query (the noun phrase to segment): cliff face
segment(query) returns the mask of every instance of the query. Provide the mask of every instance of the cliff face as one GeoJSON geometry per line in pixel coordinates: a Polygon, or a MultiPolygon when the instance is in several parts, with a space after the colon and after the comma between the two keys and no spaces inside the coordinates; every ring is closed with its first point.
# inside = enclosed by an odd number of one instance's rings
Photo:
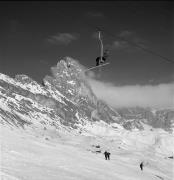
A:
{"type": "Polygon", "coordinates": [[[125,109],[127,108],[117,109],[110,108],[105,102],[97,99],[83,73],[84,68],[76,61],[71,58],[67,57],[58,62],[56,66],[51,67],[52,76],[45,76],[42,85],[25,75],[16,75],[14,79],[4,74],[0,74],[0,113],[1,123],[16,126],[24,127],[25,125],[40,126],[53,126],[57,128],[76,129],[86,124],[98,121],[102,121],[108,124],[117,123],[130,130],[136,128],[143,129],[142,123],[148,124],[153,127],[162,128],[166,130],[172,130],[174,123],[174,110],[165,110],[155,111],[151,109],[135,108],[125,109]]]}
{"type": "Polygon", "coordinates": [[[92,91],[90,87],[83,74],[83,68],[74,60],[70,58],[66,58],[58,62],[57,66],[51,68],[52,76],[46,76],[43,80],[43,85],[39,84],[35,81],[25,75],[16,75],[14,79],[10,77],[0,73],[0,97],[1,101],[0,110],[0,116],[2,120],[2,123],[6,123],[17,126],[24,126],[24,124],[36,124],[56,126],[58,128],[63,127],[77,128],[79,123],[82,124],[89,122],[102,120],[108,123],[115,122],[111,117],[115,115],[118,116],[115,112],[110,109],[105,103],[98,100],[92,91]]]}

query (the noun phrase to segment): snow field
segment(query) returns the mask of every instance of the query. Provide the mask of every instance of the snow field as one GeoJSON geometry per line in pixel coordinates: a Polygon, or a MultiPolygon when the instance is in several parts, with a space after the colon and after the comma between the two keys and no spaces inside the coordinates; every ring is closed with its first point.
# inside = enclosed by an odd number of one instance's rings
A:
{"type": "Polygon", "coordinates": [[[34,131],[26,130],[27,133],[22,130],[11,129],[1,125],[0,141],[1,149],[1,163],[0,174],[2,180],[80,180],[141,180],[155,180],[160,179],[169,180],[173,180],[173,160],[171,159],[165,158],[157,153],[155,155],[146,149],[136,150],[127,146],[123,146],[116,141],[111,140],[100,137],[86,136],[83,135],[79,136],[61,132],[56,134],[56,130],[40,131],[34,131]],[[111,153],[111,161],[106,161],[102,152],[108,148],[111,153]],[[100,144],[102,153],[94,153],[90,151],[96,148],[91,146],[100,144]],[[145,164],[144,171],[140,171],[139,163],[143,160],[145,164]]]}

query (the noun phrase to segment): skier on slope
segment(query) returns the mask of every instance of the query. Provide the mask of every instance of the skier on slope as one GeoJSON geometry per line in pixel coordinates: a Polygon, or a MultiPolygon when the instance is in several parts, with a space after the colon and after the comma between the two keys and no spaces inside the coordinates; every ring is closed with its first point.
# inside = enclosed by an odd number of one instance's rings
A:
{"type": "Polygon", "coordinates": [[[104,153],[105,156],[105,160],[109,159],[108,158],[108,152],[106,150],[104,153]]]}
{"type": "Polygon", "coordinates": [[[106,151],[104,152],[105,158],[106,160],[110,160],[110,152],[106,151]]]}
{"type": "Polygon", "coordinates": [[[143,167],[144,165],[142,161],[140,164],[141,171],[143,171],[143,167]]]}
{"type": "Polygon", "coordinates": [[[110,152],[107,153],[108,159],[109,161],[110,159],[110,152]]]}

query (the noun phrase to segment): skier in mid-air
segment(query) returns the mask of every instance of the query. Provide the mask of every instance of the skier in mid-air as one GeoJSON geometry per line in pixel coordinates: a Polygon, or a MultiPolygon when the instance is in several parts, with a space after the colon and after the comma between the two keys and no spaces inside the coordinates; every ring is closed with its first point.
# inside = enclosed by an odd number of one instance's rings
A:
{"type": "Polygon", "coordinates": [[[101,55],[96,58],[96,66],[94,67],[89,68],[86,70],[84,71],[86,72],[96,68],[99,68],[99,75],[98,73],[99,77],[101,73],[101,69],[100,66],[108,65],[109,63],[110,62],[105,63],[107,60],[109,56],[109,51],[110,50],[106,49],[103,54],[103,44],[101,36],[101,32],[99,30],[99,35],[100,47],[100,51],[101,49],[100,54],[101,55]]]}
{"type": "Polygon", "coordinates": [[[103,55],[101,58],[101,56],[96,58],[96,66],[98,66],[102,64],[107,60],[108,56],[108,50],[106,50],[103,55]]]}

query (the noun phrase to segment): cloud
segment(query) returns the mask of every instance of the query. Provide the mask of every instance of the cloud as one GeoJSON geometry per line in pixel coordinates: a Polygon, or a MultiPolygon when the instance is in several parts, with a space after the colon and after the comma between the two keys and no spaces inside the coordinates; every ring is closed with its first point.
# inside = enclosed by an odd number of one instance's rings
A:
{"type": "Polygon", "coordinates": [[[105,17],[103,13],[99,12],[88,12],[85,14],[87,17],[96,18],[101,18],[105,17]]]}
{"type": "Polygon", "coordinates": [[[128,37],[132,35],[133,33],[131,31],[125,30],[121,32],[120,32],[119,36],[122,37],[128,37]]]}
{"type": "Polygon", "coordinates": [[[127,30],[123,30],[125,31],[121,31],[117,36],[118,36],[118,40],[114,41],[111,45],[110,48],[113,50],[123,50],[131,52],[137,51],[140,48],[138,48],[132,44],[135,44],[143,48],[147,48],[147,41],[141,38],[134,32],[129,31],[127,30]]]}
{"type": "Polygon", "coordinates": [[[111,47],[113,51],[113,49],[115,49],[119,50],[128,48],[129,47],[130,47],[128,43],[126,41],[118,40],[116,41],[114,41],[111,47]]]}
{"type": "Polygon", "coordinates": [[[133,36],[135,34],[133,32],[126,30],[125,30],[119,33],[120,38],[121,37],[124,37],[125,38],[133,36]]]}
{"type": "Polygon", "coordinates": [[[174,107],[174,83],[165,84],[153,85],[147,85],[141,86],[143,85],[121,86],[117,86],[112,83],[108,83],[100,81],[90,77],[88,77],[88,80],[91,86],[93,91],[99,99],[103,100],[111,106],[116,107],[114,108],[127,107],[137,107],[135,106],[144,107],[161,108],[165,108],[174,107]]]}
{"type": "Polygon", "coordinates": [[[79,35],[78,34],[64,33],[57,33],[56,35],[50,36],[47,40],[49,43],[58,45],[62,44],[63,45],[67,45],[73,41],[78,39],[79,35]]]}
{"type": "Polygon", "coordinates": [[[97,74],[92,71],[87,71],[86,74],[88,77],[88,78],[92,78],[91,79],[98,77],[95,75],[97,74]]]}
{"type": "Polygon", "coordinates": [[[147,42],[148,44],[147,40],[144,39],[138,36],[137,33],[126,30],[125,30],[121,32],[120,32],[118,36],[129,41],[138,45],[145,48],[146,47],[147,49],[147,42]]]}

